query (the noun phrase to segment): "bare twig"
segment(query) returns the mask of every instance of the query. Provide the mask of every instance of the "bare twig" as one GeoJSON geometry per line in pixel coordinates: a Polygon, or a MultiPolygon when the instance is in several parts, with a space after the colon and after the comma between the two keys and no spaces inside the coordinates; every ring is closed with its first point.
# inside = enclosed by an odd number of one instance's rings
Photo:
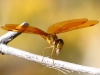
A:
{"type": "MultiPolygon", "coordinates": [[[[100,68],[96,68],[90,67],[85,66],[72,63],[62,61],[58,60],[54,60],[54,64],[52,60],[53,59],[47,58],[49,57],[44,57],[44,58],[43,62],[42,59],[43,57],[39,55],[34,54],[21,50],[5,45],[21,33],[15,32],[8,32],[8,33],[1,37],[0,38],[0,52],[8,55],[12,55],[18,57],[24,58],[28,60],[34,61],[38,63],[41,63],[42,65],[46,65],[47,67],[55,69],[60,71],[64,73],[66,72],[64,71],[68,72],[72,72],[75,71],[81,73],[79,72],[87,73],[91,74],[100,75],[100,68]]],[[[23,22],[25,23],[21,24],[22,25],[28,25],[28,23],[23,22]]]]}

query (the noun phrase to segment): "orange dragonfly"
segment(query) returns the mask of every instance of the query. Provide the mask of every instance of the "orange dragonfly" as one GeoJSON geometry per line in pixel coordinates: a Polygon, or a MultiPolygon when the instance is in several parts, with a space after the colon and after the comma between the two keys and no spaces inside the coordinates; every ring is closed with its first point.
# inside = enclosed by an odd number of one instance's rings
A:
{"type": "Polygon", "coordinates": [[[56,34],[57,34],[70,31],[72,30],[88,27],[93,26],[98,23],[100,22],[96,20],[88,20],[87,18],[83,18],[81,19],[77,19],[69,20],[61,22],[56,23],[50,26],[47,30],[47,32],[44,31],[38,28],[30,26],[28,26],[22,27],[18,25],[20,24],[5,24],[7,25],[0,27],[3,29],[10,31],[20,32],[27,33],[37,34],[43,37],[50,45],[50,46],[45,48],[43,51],[43,58],[44,56],[45,50],[48,48],[53,48],[51,54],[51,58],[53,58],[53,56],[54,50],[59,60],[58,54],[60,53],[61,49],[64,44],[64,41],[63,40],[58,38],[56,34]]]}

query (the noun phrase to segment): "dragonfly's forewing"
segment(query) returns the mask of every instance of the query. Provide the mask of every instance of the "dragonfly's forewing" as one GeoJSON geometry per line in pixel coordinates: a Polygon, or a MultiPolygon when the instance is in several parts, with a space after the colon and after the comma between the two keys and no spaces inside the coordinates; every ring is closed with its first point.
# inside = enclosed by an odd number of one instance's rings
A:
{"type": "Polygon", "coordinates": [[[26,27],[27,26],[23,27],[25,26],[21,27],[23,26],[19,26],[19,24],[6,24],[6,25],[1,27],[2,29],[10,31],[21,32],[26,33],[37,34],[46,36],[47,34],[47,33],[38,28],[30,26],[26,27]],[[24,29],[24,30],[23,31],[23,29],[24,29]]]}
{"type": "Polygon", "coordinates": [[[48,33],[52,34],[56,33],[55,34],[61,33],[65,31],[65,29],[68,30],[70,28],[83,24],[89,20],[87,18],[83,18],[81,19],[77,19],[69,20],[61,22],[59,22],[50,26],[47,31],[48,33]]]}
{"type": "Polygon", "coordinates": [[[66,26],[62,26],[60,29],[56,30],[56,33],[61,33],[71,31],[77,29],[88,27],[96,25],[96,24],[100,22],[96,20],[90,20],[82,24],[71,27],[67,28],[66,26]]]}

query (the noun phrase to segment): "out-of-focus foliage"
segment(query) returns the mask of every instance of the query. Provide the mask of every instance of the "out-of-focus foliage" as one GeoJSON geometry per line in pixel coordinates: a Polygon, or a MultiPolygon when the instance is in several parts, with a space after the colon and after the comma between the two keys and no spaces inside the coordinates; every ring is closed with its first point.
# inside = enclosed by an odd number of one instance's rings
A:
{"type": "MultiPolygon", "coordinates": [[[[34,26],[46,31],[49,26],[57,22],[58,22],[71,19],[86,18],[100,21],[100,0],[0,0],[0,24],[1,26],[7,24],[20,24],[23,22],[27,22],[32,26],[34,26]]],[[[79,64],[96,67],[99,67],[100,69],[100,59],[97,58],[100,57],[100,27],[98,23],[98,25],[91,27],[86,28],[72,31],[60,34],[58,36],[64,40],[64,45],[60,54],[60,59],[66,61],[79,64]]],[[[40,64],[23,59],[12,56],[6,55],[0,55],[0,75],[59,75],[64,75],[64,74],[52,69],[46,68],[42,71],[42,69],[45,67],[40,64]]],[[[42,38],[38,35],[32,34],[27,34],[23,33],[8,44],[8,45],[16,48],[21,49],[34,53],[42,55],[42,52],[45,47],[49,46],[49,44],[42,38]]],[[[0,34],[1,36],[7,32],[7,31],[0,29],[0,34]]],[[[50,56],[51,50],[52,49],[48,49],[45,56],[50,56]]],[[[79,73],[68,73],[68,75],[76,75],[79,73]]],[[[54,59],[57,59],[56,55],[55,57],[54,55],[54,59]]]]}

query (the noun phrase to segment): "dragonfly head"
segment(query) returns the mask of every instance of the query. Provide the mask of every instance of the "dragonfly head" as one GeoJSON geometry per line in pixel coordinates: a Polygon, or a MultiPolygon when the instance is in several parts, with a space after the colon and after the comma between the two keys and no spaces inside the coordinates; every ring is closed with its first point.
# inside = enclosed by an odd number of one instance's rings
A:
{"type": "Polygon", "coordinates": [[[62,39],[58,39],[55,41],[56,49],[56,54],[58,55],[60,53],[61,49],[64,44],[64,43],[62,39]]]}

